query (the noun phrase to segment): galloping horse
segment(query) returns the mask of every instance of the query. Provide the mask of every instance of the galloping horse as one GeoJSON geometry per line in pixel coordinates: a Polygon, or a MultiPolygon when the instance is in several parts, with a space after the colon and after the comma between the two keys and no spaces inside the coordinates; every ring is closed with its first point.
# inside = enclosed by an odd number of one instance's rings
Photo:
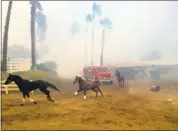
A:
{"type": "Polygon", "coordinates": [[[87,90],[91,90],[95,92],[96,92],[96,98],[98,95],[98,90],[101,94],[103,98],[103,94],[99,87],[99,85],[98,81],[92,82],[87,82],[80,77],[78,76],[76,76],[73,82],[73,84],[77,83],[78,81],[79,87],[79,88],[74,94],[75,97],[78,93],[79,92],[84,91],[84,99],[86,99],[86,94],[87,90]]]}
{"type": "Polygon", "coordinates": [[[118,84],[120,87],[124,87],[124,76],[121,76],[119,71],[116,71],[115,77],[116,75],[117,77],[118,84]]]}
{"type": "Polygon", "coordinates": [[[34,104],[38,104],[30,97],[29,91],[30,92],[33,90],[39,89],[42,92],[47,95],[47,99],[52,102],[55,102],[51,99],[50,95],[50,91],[47,90],[47,87],[50,87],[54,89],[55,90],[60,92],[54,85],[46,81],[40,80],[31,81],[29,80],[23,79],[19,76],[17,75],[13,75],[9,74],[9,75],[5,82],[6,85],[9,84],[14,81],[15,83],[18,87],[21,92],[22,92],[23,96],[23,103],[21,105],[22,107],[25,103],[25,101],[26,95],[30,100],[30,101],[34,103],[34,104]]]}

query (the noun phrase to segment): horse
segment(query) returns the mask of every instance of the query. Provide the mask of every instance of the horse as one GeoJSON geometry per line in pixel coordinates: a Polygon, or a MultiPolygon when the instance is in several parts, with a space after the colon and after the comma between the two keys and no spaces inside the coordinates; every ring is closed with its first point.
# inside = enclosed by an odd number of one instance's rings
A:
{"type": "Polygon", "coordinates": [[[84,91],[84,98],[82,99],[86,99],[86,93],[88,90],[92,90],[92,91],[96,92],[96,97],[95,98],[99,97],[98,96],[98,90],[101,94],[103,98],[104,97],[102,92],[99,87],[99,82],[98,81],[92,82],[87,82],[80,77],[79,76],[75,76],[74,81],[73,79],[73,84],[74,84],[78,82],[79,86],[79,88],[74,94],[75,97],[79,92],[84,91]]]}
{"type": "Polygon", "coordinates": [[[120,72],[118,70],[115,75],[116,76],[117,76],[118,85],[121,87],[124,87],[124,76],[120,75],[120,72]]]}
{"type": "Polygon", "coordinates": [[[10,84],[12,82],[14,82],[18,87],[23,96],[22,102],[24,103],[20,104],[22,107],[25,103],[25,101],[26,95],[29,99],[29,100],[35,104],[37,104],[36,101],[35,101],[31,98],[29,93],[34,90],[38,89],[46,95],[47,95],[47,100],[48,100],[54,103],[54,102],[51,97],[50,95],[50,91],[46,89],[48,88],[46,87],[50,87],[59,92],[61,91],[58,89],[52,84],[46,81],[42,80],[37,80],[31,81],[33,80],[28,80],[24,79],[17,75],[15,75],[9,74],[9,75],[6,80],[5,83],[5,85],[10,84]]]}
{"type": "Polygon", "coordinates": [[[124,76],[120,76],[118,79],[118,83],[120,87],[124,87],[124,76]]]}

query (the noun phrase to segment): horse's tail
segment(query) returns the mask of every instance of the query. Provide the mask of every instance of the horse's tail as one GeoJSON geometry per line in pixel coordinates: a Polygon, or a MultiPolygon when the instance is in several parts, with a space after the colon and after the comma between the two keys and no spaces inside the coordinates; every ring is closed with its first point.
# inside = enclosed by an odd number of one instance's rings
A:
{"type": "Polygon", "coordinates": [[[54,89],[55,90],[60,91],[58,92],[62,92],[60,90],[56,88],[57,87],[52,84],[46,81],[46,83],[45,81],[46,85],[54,89]]]}
{"type": "Polygon", "coordinates": [[[98,85],[97,87],[98,91],[101,93],[102,97],[104,97],[102,92],[99,87],[98,85]]]}

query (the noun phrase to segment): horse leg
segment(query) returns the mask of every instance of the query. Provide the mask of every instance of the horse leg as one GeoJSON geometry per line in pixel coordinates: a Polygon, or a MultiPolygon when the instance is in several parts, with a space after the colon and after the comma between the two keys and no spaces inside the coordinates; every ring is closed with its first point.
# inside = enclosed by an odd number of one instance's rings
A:
{"type": "Polygon", "coordinates": [[[96,97],[98,97],[98,91],[95,89],[90,89],[95,92],[96,92],[96,97]]]}
{"type": "Polygon", "coordinates": [[[100,86],[95,87],[97,88],[100,93],[101,93],[102,97],[104,97],[102,92],[99,87],[100,86]]]}
{"type": "Polygon", "coordinates": [[[40,89],[40,91],[41,91],[45,94],[47,95],[47,100],[52,101],[50,102],[54,102],[50,96],[50,91],[49,91],[46,89],[40,89]]]}
{"type": "Polygon", "coordinates": [[[120,83],[118,79],[118,86],[120,86],[120,83]]]}
{"type": "Polygon", "coordinates": [[[23,91],[23,95],[22,104],[19,105],[22,106],[26,103],[25,102],[26,95],[23,91]]]}
{"type": "Polygon", "coordinates": [[[74,94],[75,97],[78,93],[79,92],[83,91],[81,90],[83,89],[81,89],[77,90],[74,94]]]}
{"type": "Polygon", "coordinates": [[[124,86],[124,78],[123,80],[123,88],[124,86]]]}
{"type": "Polygon", "coordinates": [[[29,100],[35,104],[37,104],[30,96],[28,92],[27,95],[27,96],[29,100]]]}
{"type": "Polygon", "coordinates": [[[86,89],[84,89],[84,99],[86,99],[86,89]]]}
{"type": "Polygon", "coordinates": [[[119,79],[118,84],[119,82],[119,87],[121,87],[121,83],[119,79]]]}

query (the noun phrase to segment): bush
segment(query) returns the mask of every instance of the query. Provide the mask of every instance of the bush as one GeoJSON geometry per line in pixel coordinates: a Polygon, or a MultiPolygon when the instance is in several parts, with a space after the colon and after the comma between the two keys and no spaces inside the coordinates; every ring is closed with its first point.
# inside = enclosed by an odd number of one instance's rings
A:
{"type": "Polygon", "coordinates": [[[41,63],[36,65],[36,69],[42,71],[46,72],[50,75],[56,76],[57,75],[56,68],[57,70],[57,66],[56,63],[51,61],[46,61],[48,62],[41,63]]]}

